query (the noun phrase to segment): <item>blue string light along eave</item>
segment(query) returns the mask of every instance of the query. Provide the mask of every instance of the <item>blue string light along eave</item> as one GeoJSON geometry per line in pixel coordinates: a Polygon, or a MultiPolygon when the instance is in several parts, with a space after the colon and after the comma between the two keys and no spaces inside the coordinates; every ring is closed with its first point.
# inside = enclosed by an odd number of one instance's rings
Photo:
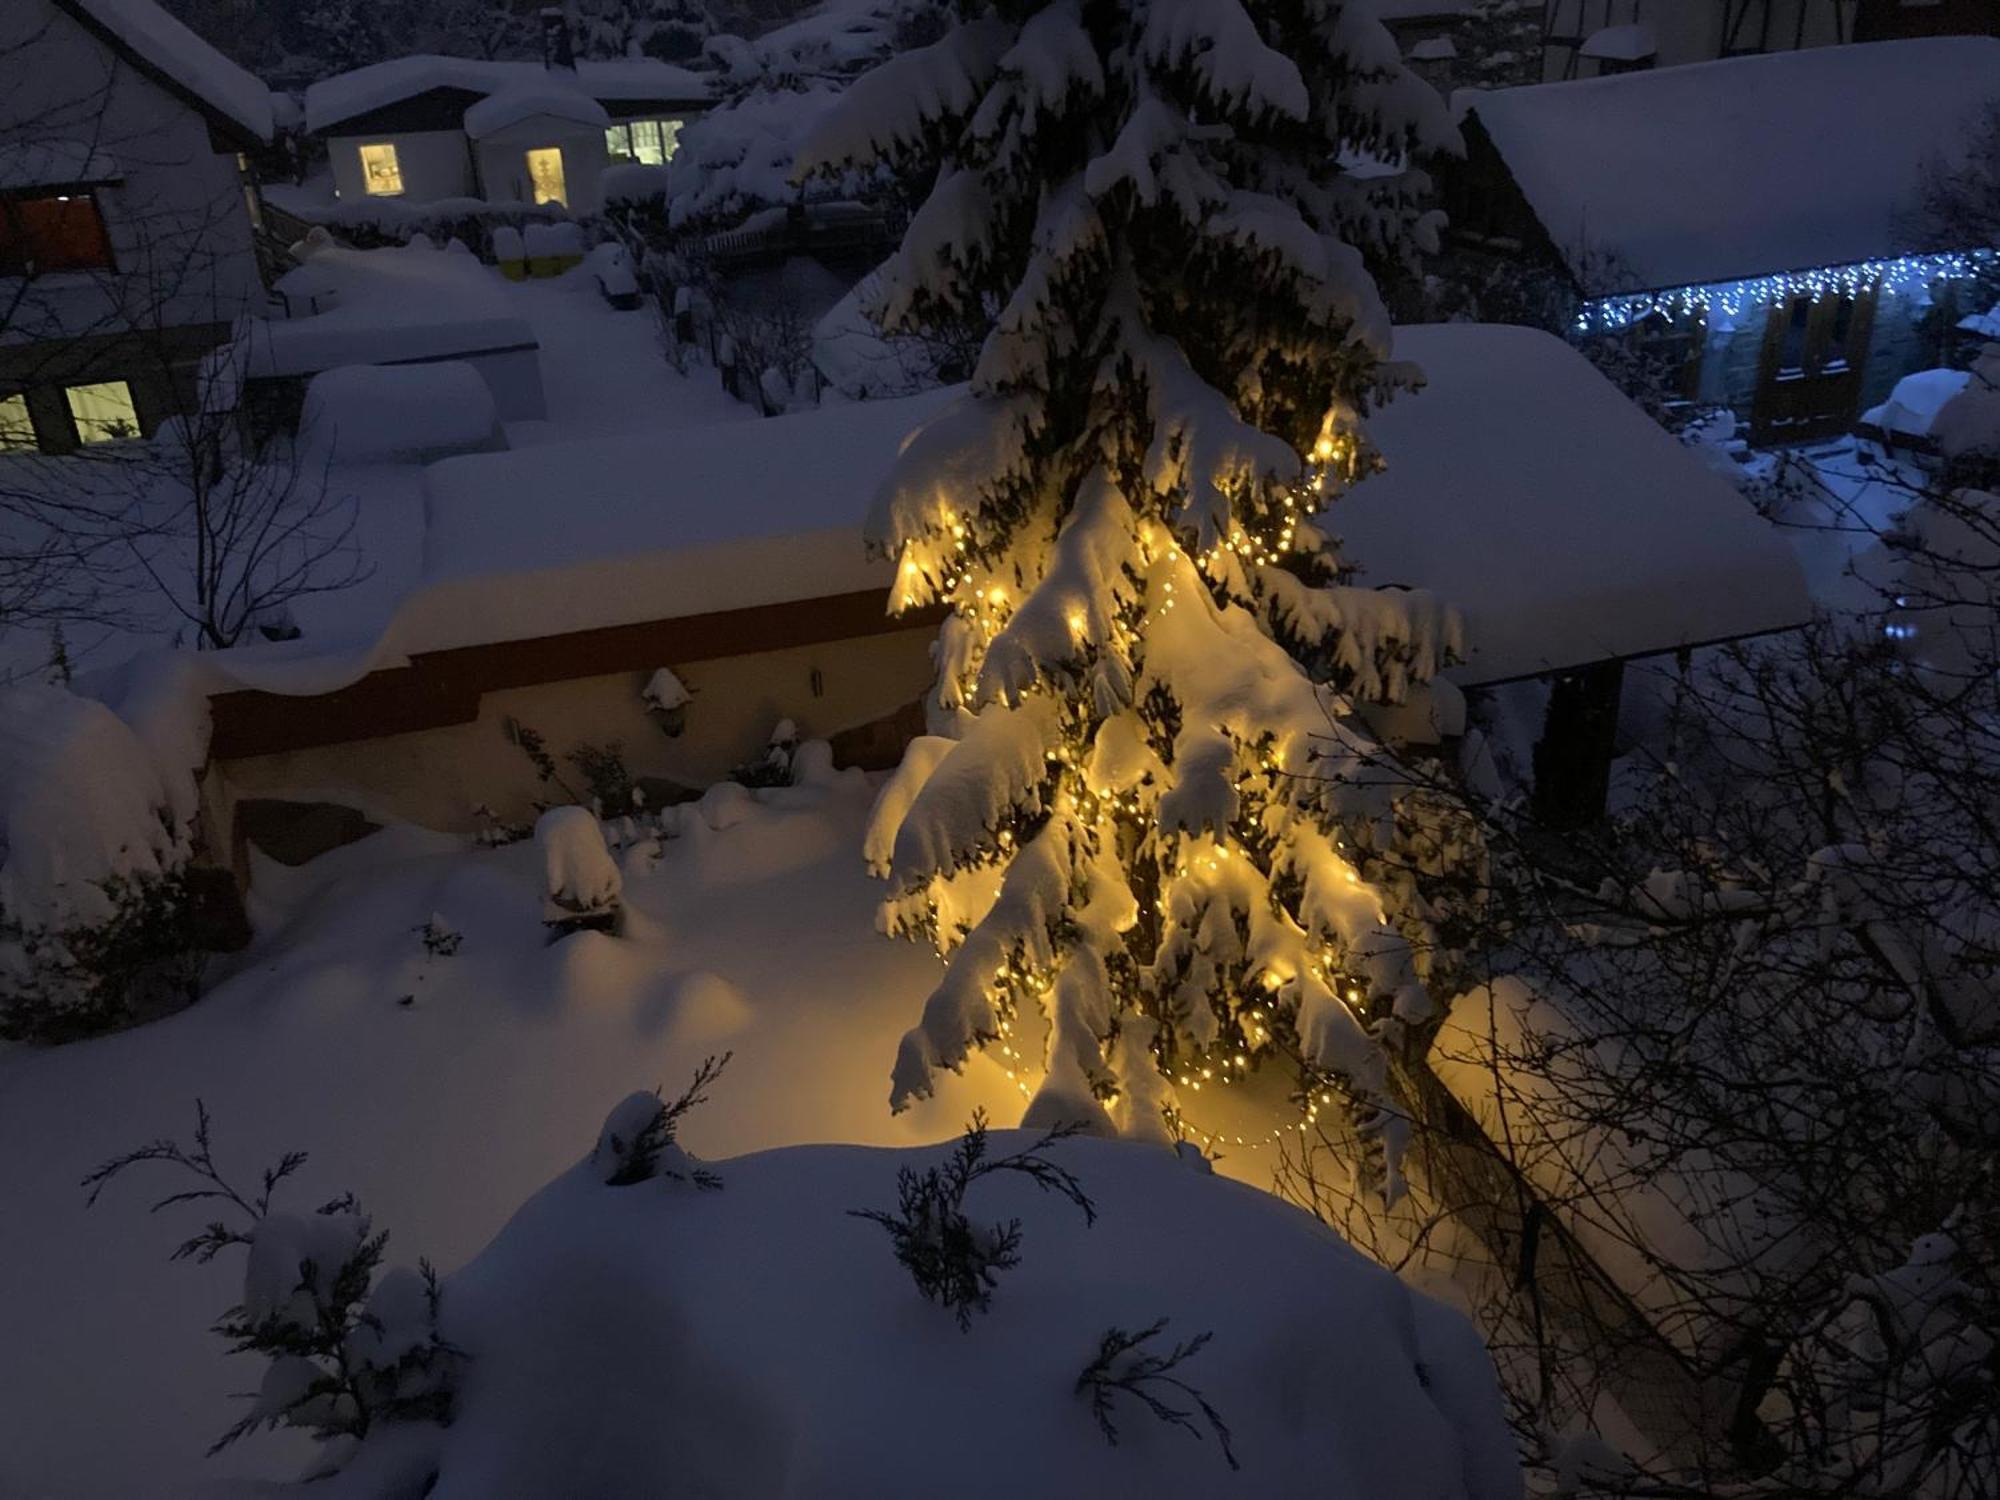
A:
{"type": "Polygon", "coordinates": [[[1875,287],[1902,294],[1944,280],[1966,279],[2000,263],[2000,250],[1977,250],[1921,254],[1865,261],[1739,280],[1608,296],[1587,301],[1578,310],[1572,329],[1578,337],[1622,331],[1657,314],[1673,319],[1685,318],[1699,311],[1712,319],[1718,312],[1733,322],[1745,309],[1808,293],[1815,300],[1828,295],[1851,296],[1875,287]]]}

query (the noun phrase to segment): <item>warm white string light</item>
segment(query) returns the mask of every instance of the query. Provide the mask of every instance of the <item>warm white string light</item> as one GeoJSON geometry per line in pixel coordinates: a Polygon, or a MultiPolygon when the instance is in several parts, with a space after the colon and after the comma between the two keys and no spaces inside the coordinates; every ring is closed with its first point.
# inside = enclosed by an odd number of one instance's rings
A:
{"type": "Polygon", "coordinates": [[[1828,295],[1851,296],[1877,286],[1899,294],[1926,289],[1936,281],[1965,279],[2000,264],[2000,250],[1983,249],[1879,259],[1748,279],[1608,296],[1587,301],[1578,310],[1573,328],[1579,337],[1620,331],[1657,314],[1670,318],[1719,313],[1734,321],[1747,308],[1807,294],[1817,300],[1828,295]]]}

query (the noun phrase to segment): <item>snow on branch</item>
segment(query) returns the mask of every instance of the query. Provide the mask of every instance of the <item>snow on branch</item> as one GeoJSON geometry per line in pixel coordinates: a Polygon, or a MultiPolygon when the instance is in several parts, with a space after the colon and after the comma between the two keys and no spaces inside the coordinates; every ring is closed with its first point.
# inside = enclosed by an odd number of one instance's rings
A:
{"type": "Polygon", "coordinates": [[[795,182],[817,171],[870,163],[921,143],[948,123],[969,114],[996,73],[1013,37],[1012,29],[997,20],[982,20],[960,25],[937,43],[895,56],[854,83],[795,155],[795,182]]]}

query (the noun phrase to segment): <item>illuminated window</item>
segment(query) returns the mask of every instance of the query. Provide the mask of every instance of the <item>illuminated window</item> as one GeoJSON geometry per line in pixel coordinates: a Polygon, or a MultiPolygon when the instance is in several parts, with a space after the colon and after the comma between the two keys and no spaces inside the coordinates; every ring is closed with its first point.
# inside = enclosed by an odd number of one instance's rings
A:
{"type": "Polygon", "coordinates": [[[56,271],[112,268],[110,244],[98,205],[90,191],[68,193],[0,197],[0,274],[19,275],[56,271]]]}
{"type": "Polygon", "coordinates": [[[363,171],[365,191],[369,196],[391,196],[403,194],[404,186],[396,146],[388,143],[360,145],[359,152],[363,171]]]}
{"type": "Polygon", "coordinates": [[[0,397],[0,452],[12,452],[37,449],[38,443],[25,396],[21,393],[0,397]]]}
{"type": "Polygon", "coordinates": [[[561,149],[552,147],[531,150],[526,153],[526,164],[532,191],[532,201],[538,205],[552,202],[567,207],[567,201],[561,149]]]}
{"type": "Polygon", "coordinates": [[[650,165],[665,165],[676,152],[683,122],[679,120],[636,120],[609,127],[606,132],[607,151],[614,159],[650,165]]]}
{"type": "Polygon", "coordinates": [[[79,441],[85,445],[118,441],[139,437],[141,429],[129,385],[122,380],[68,387],[65,393],[79,441]]]}

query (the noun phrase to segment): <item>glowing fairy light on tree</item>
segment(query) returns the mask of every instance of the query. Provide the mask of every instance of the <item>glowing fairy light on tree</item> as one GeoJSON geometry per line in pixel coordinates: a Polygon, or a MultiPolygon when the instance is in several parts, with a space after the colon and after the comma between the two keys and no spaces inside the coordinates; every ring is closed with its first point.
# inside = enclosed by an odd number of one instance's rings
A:
{"type": "Polygon", "coordinates": [[[878,500],[870,540],[898,563],[892,608],[945,604],[929,727],[883,790],[868,839],[870,865],[891,880],[884,929],[935,941],[945,973],[896,1057],[891,1103],[899,1109],[989,1045],[1031,1096],[1029,1123],[1069,1120],[1165,1139],[1181,1092],[1216,1086],[1283,1052],[1340,1087],[1384,1187],[1395,1192],[1398,1120],[1388,1095],[1386,1038],[1429,1017],[1430,928],[1408,880],[1380,878],[1400,834],[1397,783],[1351,714],[1355,699],[1399,700],[1457,650],[1455,619],[1430,596],[1347,587],[1313,515],[1377,463],[1364,435],[1365,408],[1417,376],[1387,362],[1389,324],[1363,256],[1400,261],[1436,244],[1420,173],[1350,176],[1333,164],[1344,149],[1401,159],[1451,136],[1438,96],[1402,71],[1395,45],[1363,6],[1327,1],[1156,0],[1130,5],[1004,5],[860,80],[801,160],[804,169],[878,162],[935,171],[935,186],[881,277],[875,312],[891,331],[998,313],[965,397],[913,435],[878,500]]]}

